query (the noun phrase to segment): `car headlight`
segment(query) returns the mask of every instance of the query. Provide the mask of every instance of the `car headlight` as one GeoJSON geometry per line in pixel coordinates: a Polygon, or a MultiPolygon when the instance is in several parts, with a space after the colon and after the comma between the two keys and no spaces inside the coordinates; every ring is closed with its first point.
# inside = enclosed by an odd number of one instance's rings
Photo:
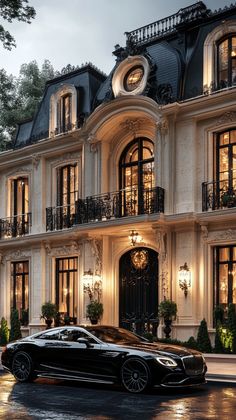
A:
{"type": "Polygon", "coordinates": [[[177,363],[172,358],[160,356],[161,357],[156,357],[156,360],[161,364],[167,367],[176,367],[177,365],[177,363]]]}

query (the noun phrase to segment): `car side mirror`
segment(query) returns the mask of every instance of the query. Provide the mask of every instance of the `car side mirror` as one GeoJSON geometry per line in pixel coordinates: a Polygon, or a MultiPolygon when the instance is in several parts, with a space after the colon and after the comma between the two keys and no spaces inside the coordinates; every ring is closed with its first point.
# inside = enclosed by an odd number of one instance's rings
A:
{"type": "Polygon", "coordinates": [[[83,337],[81,337],[77,339],[77,343],[81,344],[85,344],[86,347],[92,347],[92,346],[88,339],[83,337]]]}

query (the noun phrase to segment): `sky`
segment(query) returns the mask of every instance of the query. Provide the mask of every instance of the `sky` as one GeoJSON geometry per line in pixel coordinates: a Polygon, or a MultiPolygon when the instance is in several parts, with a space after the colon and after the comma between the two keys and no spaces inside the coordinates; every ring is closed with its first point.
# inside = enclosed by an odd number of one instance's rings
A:
{"type": "MultiPolygon", "coordinates": [[[[115,44],[125,45],[126,38],[124,32],[133,30],[175,13],[181,8],[194,4],[195,0],[65,0],[28,0],[30,5],[34,6],[36,13],[36,17],[30,25],[20,22],[8,23],[0,20],[0,22],[16,39],[17,47],[8,52],[0,44],[0,67],[17,77],[21,64],[36,60],[40,67],[45,59],[50,60],[55,70],[60,70],[68,64],[81,66],[87,62],[91,62],[107,74],[111,71],[115,63],[115,58],[112,54],[115,44]]],[[[209,9],[215,10],[231,4],[235,0],[205,0],[204,2],[209,9]]]]}

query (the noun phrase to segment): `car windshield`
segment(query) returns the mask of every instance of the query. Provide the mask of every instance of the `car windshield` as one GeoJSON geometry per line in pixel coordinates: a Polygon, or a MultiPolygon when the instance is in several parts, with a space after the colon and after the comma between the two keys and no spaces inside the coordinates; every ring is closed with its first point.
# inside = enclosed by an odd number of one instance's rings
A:
{"type": "Polygon", "coordinates": [[[120,344],[129,343],[140,343],[143,341],[147,341],[143,338],[138,336],[127,330],[119,328],[105,327],[87,327],[87,330],[102,341],[108,343],[120,344]]]}

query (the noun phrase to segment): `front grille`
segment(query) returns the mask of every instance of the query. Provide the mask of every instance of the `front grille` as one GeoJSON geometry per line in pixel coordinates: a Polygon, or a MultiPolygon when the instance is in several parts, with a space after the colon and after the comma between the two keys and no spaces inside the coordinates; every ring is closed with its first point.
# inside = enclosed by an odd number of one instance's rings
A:
{"type": "Polygon", "coordinates": [[[192,376],[202,374],[204,369],[204,364],[203,357],[200,355],[195,355],[191,356],[187,356],[182,358],[183,364],[185,371],[188,376],[192,376]]]}

